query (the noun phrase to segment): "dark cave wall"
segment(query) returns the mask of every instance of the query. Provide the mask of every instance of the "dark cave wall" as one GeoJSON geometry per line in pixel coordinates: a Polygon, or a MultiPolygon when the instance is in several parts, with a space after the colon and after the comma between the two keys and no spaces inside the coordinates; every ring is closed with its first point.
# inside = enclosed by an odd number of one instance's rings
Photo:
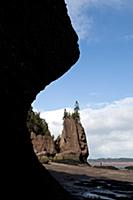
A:
{"type": "Polygon", "coordinates": [[[0,1],[0,83],[1,105],[3,109],[1,112],[2,117],[1,126],[2,133],[1,134],[1,141],[7,145],[2,152],[1,160],[4,176],[1,182],[3,183],[2,190],[10,191],[10,197],[18,198],[16,192],[17,190],[21,197],[27,195],[35,197],[42,194],[37,191],[44,190],[44,194],[48,193],[49,198],[64,199],[61,194],[65,192],[41,165],[34,154],[26,124],[27,113],[31,104],[35,99],[37,94],[42,90],[51,82],[55,80],[65,73],[79,58],[78,38],[71,24],[70,18],[68,16],[66,6],[63,0],[50,0],[31,2],[27,0],[21,1],[0,1]],[[52,186],[52,192],[49,192],[49,187],[52,186]]]}

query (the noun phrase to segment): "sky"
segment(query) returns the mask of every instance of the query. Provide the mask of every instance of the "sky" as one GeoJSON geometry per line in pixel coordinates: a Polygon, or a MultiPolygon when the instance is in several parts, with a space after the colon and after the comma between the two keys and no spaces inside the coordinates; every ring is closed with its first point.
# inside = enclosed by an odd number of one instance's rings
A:
{"type": "Polygon", "coordinates": [[[43,118],[47,121],[52,135],[58,136],[62,130],[62,119],[64,108],[72,111],[76,100],[79,102],[80,108],[81,121],[84,127],[86,133],[90,154],[89,158],[110,157],[118,158],[121,157],[133,157],[133,25],[132,21],[133,17],[133,0],[66,0],[68,11],[72,24],[78,35],[79,39],[80,57],[76,64],[66,73],[61,77],[46,87],[45,90],[39,93],[32,105],[35,111],[39,111],[42,118],[43,118]]]}

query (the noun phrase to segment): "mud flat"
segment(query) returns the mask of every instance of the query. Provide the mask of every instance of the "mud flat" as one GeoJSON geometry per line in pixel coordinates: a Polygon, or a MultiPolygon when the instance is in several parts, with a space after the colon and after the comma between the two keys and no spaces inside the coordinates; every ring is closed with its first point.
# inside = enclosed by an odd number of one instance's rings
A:
{"type": "Polygon", "coordinates": [[[52,163],[44,165],[49,171],[58,181],[63,187],[73,195],[74,199],[80,200],[95,199],[105,199],[110,200],[125,199],[133,199],[133,171],[131,170],[119,170],[103,169],[92,167],[87,166],[89,165],[72,165],[56,163],[52,163]]]}

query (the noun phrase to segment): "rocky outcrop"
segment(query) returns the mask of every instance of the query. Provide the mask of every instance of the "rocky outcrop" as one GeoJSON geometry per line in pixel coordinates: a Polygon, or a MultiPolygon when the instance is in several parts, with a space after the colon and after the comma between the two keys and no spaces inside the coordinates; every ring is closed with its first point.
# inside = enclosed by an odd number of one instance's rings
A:
{"type": "Polygon", "coordinates": [[[76,120],[69,116],[69,117],[64,118],[63,128],[62,135],[56,139],[55,143],[58,154],[56,155],[56,159],[59,160],[67,159],[74,160],[82,162],[87,162],[88,153],[88,149],[85,132],[83,127],[80,121],[76,120]]]}
{"type": "Polygon", "coordinates": [[[33,148],[35,152],[37,155],[41,154],[41,153],[46,155],[49,156],[54,156],[56,153],[55,146],[53,138],[49,135],[48,136],[46,135],[42,136],[44,135],[36,135],[36,134],[32,132],[31,135],[31,139],[33,146],[33,148]]]}
{"type": "Polygon", "coordinates": [[[87,142],[85,131],[81,123],[82,122],[78,122],[76,125],[77,129],[77,131],[79,139],[79,145],[81,150],[80,159],[81,162],[87,162],[87,159],[89,155],[89,151],[88,147],[87,142]]]}
{"type": "Polygon", "coordinates": [[[46,199],[56,199],[60,200],[67,196],[67,194],[40,163],[35,154],[31,142],[29,133],[26,124],[28,110],[35,99],[37,94],[47,86],[51,82],[55,80],[65,73],[77,60],[79,56],[79,52],[77,42],[78,39],[76,34],[72,27],[70,20],[67,14],[66,6],[63,0],[59,0],[31,1],[27,0],[19,1],[6,0],[0,2],[0,48],[1,52],[0,57],[0,89],[1,103],[1,114],[2,118],[1,123],[1,130],[4,130],[4,134],[1,134],[1,141],[6,141],[6,146],[9,147],[2,152],[1,161],[1,171],[3,175],[1,178],[1,196],[3,195],[5,199],[11,198],[12,199],[18,199],[21,197],[22,199],[34,197],[38,199],[45,195],[46,199]]]}

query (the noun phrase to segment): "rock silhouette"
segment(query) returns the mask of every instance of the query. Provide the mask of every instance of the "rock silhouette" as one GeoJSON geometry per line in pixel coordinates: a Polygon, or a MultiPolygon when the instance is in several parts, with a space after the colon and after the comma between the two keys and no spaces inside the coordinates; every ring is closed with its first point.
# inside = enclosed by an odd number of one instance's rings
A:
{"type": "Polygon", "coordinates": [[[71,24],[70,18],[68,16],[66,6],[63,0],[49,0],[32,2],[28,0],[20,1],[5,0],[0,2],[0,48],[1,52],[0,57],[0,83],[1,105],[4,109],[1,112],[2,119],[1,124],[1,129],[5,130],[1,137],[2,141],[6,141],[8,148],[2,152],[1,161],[2,172],[3,176],[1,178],[1,196],[4,195],[4,198],[18,199],[22,198],[22,199],[34,197],[34,198],[53,199],[63,200],[69,198],[68,194],[63,189],[52,177],[44,167],[39,162],[33,150],[28,130],[26,124],[27,114],[32,102],[35,100],[37,94],[47,85],[61,76],[78,60],[79,54],[78,43],[77,45],[78,38],[71,24]]]}

